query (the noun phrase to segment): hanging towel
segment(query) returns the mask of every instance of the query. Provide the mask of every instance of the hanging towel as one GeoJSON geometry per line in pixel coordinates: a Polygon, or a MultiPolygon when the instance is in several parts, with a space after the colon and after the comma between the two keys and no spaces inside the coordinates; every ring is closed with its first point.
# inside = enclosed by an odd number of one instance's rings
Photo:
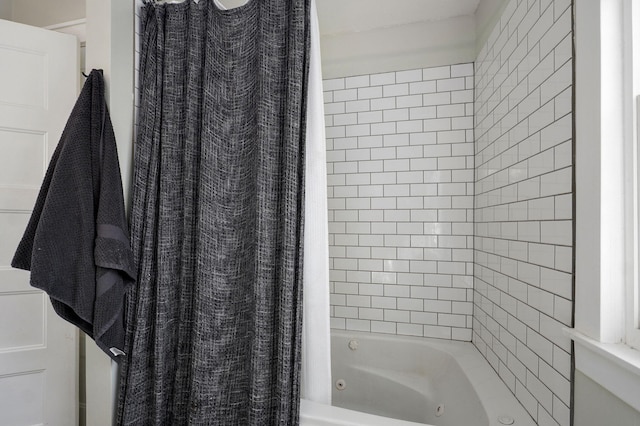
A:
{"type": "Polygon", "coordinates": [[[123,303],[125,289],[135,280],[134,264],[125,214],[121,179],[115,138],[104,96],[104,84],[101,70],[93,70],[87,79],[64,130],[50,163],[30,220],[12,262],[13,267],[31,271],[30,283],[34,287],[44,290],[49,296],[57,314],[78,327],[95,340],[98,346],[116,361],[124,348],[123,303]]]}

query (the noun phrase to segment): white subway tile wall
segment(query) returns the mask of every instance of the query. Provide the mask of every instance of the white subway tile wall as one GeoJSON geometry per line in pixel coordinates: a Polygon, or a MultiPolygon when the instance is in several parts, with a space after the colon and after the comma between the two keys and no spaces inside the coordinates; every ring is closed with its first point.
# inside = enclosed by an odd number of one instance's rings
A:
{"type": "Polygon", "coordinates": [[[571,344],[560,328],[572,325],[572,37],[571,1],[510,0],[499,22],[477,58],[475,80],[475,202],[473,342],[536,421],[545,425],[569,426],[571,344]]]}
{"type": "Polygon", "coordinates": [[[474,206],[473,63],[324,80],[327,142],[331,285],[331,322],[333,328],[471,341],[473,302],[473,236],[474,206]]]}

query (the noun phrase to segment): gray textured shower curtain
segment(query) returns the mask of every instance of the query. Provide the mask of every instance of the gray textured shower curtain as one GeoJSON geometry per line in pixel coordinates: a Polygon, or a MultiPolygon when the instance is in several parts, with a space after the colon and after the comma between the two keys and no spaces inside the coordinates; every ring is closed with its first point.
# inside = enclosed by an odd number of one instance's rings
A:
{"type": "Polygon", "coordinates": [[[226,11],[218,9],[213,0],[188,1],[177,4],[145,4],[142,13],[140,76],[141,97],[135,159],[132,217],[132,243],[138,269],[138,283],[128,295],[126,353],[122,365],[117,423],[125,425],[287,425],[298,424],[302,283],[302,242],[305,106],[309,37],[309,0],[250,0],[244,6],[226,11]]]}

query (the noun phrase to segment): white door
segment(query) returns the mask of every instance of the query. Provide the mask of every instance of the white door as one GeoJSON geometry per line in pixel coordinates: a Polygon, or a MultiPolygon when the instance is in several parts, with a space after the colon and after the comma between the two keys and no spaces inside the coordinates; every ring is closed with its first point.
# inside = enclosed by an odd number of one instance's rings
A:
{"type": "Polygon", "coordinates": [[[29,273],[12,269],[10,263],[28,220],[47,166],[77,96],[78,50],[76,37],[11,22],[0,20],[0,426],[37,425],[68,426],[77,425],[77,383],[78,365],[77,346],[78,334],[75,328],[56,316],[46,294],[29,286],[29,273]]]}

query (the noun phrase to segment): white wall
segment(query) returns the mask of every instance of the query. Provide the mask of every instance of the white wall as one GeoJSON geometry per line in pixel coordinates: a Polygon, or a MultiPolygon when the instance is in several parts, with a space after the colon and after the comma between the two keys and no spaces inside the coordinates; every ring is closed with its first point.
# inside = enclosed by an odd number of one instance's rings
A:
{"type": "Polygon", "coordinates": [[[474,343],[538,424],[568,426],[570,421],[571,341],[561,333],[563,327],[572,325],[572,15],[571,0],[541,1],[511,0],[479,55],[476,64],[476,149],[474,303],[474,343]]]}
{"type": "Polygon", "coordinates": [[[475,13],[476,33],[476,53],[479,53],[482,48],[486,43],[497,22],[498,24],[505,8],[509,2],[506,0],[481,0],[475,13]]]}
{"type": "Polygon", "coordinates": [[[473,63],[324,80],[327,141],[332,328],[441,338],[470,341],[471,335],[473,248],[473,63]]]}
{"type": "Polygon", "coordinates": [[[0,0],[0,19],[11,20],[12,18],[12,0],[0,0]]]}
{"type": "Polygon", "coordinates": [[[574,424],[578,426],[600,426],[604,425],[627,426],[636,426],[640,425],[640,413],[632,408],[585,375],[576,369],[575,380],[575,394],[574,401],[575,413],[574,424]]]}
{"type": "Polygon", "coordinates": [[[22,23],[34,26],[43,27],[85,18],[86,14],[85,0],[12,0],[12,5],[11,20],[22,23]]]}
{"type": "MultiPolygon", "coordinates": [[[[105,79],[105,95],[109,104],[109,110],[116,138],[122,178],[125,204],[129,206],[132,169],[133,150],[134,74],[134,3],[129,0],[87,0],[87,42],[86,63],[87,69],[103,69],[105,79]]],[[[111,426],[116,402],[115,395],[117,388],[117,364],[107,356],[91,341],[87,338],[86,355],[86,424],[93,426],[111,426]]]]}
{"type": "Polygon", "coordinates": [[[475,22],[472,15],[434,21],[409,23],[404,25],[370,29],[365,31],[322,35],[321,41],[323,78],[331,78],[430,67],[460,63],[472,62],[475,57],[475,22]]]}

